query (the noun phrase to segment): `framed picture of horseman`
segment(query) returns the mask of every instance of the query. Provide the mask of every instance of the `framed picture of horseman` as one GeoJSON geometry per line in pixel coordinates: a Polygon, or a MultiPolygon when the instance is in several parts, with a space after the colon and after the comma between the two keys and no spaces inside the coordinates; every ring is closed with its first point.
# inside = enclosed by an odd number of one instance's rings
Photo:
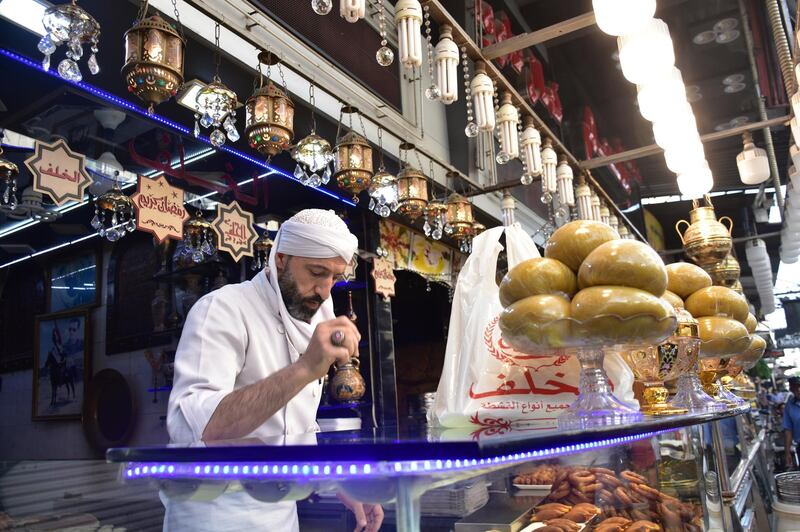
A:
{"type": "Polygon", "coordinates": [[[90,375],[90,352],[91,344],[89,311],[84,309],[37,316],[35,322],[32,417],[33,421],[80,419],[85,392],[85,385],[90,375]]]}

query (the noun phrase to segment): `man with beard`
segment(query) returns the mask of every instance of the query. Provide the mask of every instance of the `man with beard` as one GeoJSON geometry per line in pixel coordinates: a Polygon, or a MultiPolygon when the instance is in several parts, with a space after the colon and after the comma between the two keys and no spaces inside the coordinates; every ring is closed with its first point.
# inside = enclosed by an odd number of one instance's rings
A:
{"type": "MultiPolygon", "coordinates": [[[[357,251],[357,239],[334,212],[307,208],[281,225],[267,267],[250,281],[223,287],[199,299],[188,314],[176,355],[174,383],[168,404],[167,425],[172,443],[180,443],[304,434],[318,431],[315,417],[322,392],[322,380],[334,362],[344,363],[356,354],[361,334],[346,317],[335,318],[330,294],[333,286],[342,277],[357,251]]],[[[245,530],[294,531],[300,529],[294,502],[261,503],[243,491],[225,493],[209,502],[172,500],[162,493],[166,509],[164,530],[245,530]]],[[[384,515],[379,505],[361,504],[341,494],[340,499],[356,515],[357,531],[378,531],[384,515]]]]}

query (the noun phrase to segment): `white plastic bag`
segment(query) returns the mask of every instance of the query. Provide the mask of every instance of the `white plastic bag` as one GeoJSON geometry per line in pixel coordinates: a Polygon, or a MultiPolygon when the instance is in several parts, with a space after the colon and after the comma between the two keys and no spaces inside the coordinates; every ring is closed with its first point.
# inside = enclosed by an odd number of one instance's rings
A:
{"type": "MultiPolygon", "coordinates": [[[[516,224],[509,227],[498,227],[487,230],[473,240],[473,251],[466,261],[459,275],[453,299],[445,359],[434,405],[429,415],[429,422],[446,427],[473,427],[479,432],[486,428],[493,431],[500,423],[506,432],[535,421],[537,425],[554,426],[560,412],[577,398],[580,367],[578,360],[570,356],[534,356],[518,352],[503,342],[498,325],[499,317],[503,309],[496,280],[497,259],[503,248],[499,241],[505,231],[509,270],[521,261],[541,256],[531,238],[516,224]]],[[[633,373],[617,354],[605,358],[604,366],[614,388],[614,393],[620,400],[635,404],[632,391],[633,373]]]]}

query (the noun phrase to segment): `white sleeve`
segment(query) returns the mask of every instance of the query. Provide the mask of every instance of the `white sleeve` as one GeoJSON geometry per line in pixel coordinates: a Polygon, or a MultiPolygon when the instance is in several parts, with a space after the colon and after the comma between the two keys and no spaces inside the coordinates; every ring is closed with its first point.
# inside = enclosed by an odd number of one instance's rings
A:
{"type": "Polygon", "coordinates": [[[242,319],[241,311],[235,304],[235,291],[221,290],[197,301],[188,313],[175,357],[173,388],[169,400],[167,419],[167,427],[172,443],[187,443],[200,440],[207,424],[222,399],[234,390],[235,381],[244,364],[247,341],[247,332],[242,319]]]}

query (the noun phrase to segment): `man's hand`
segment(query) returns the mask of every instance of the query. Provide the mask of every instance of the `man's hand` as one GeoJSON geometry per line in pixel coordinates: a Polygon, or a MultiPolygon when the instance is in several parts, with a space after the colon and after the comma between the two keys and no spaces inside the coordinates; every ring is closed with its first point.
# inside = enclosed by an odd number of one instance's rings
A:
{"type": "Polygon", "coordinates": [[[377,504],[362,503],[353,499],[341,492],[337,492],[337,496],[342,503],[354,514],[356,521],[356,527],[354,532],[378,532],[383,521],[384,515],[381,505],[377,504]]]}
{"type": "Polygon", "coordinates": [[[358,352],[358,346],[361,336],[356,326],[346,317],[342,316],[333,320],[326,321],[318,324],[312,336],[307,349],[298,362],[303,365],[308,372],[311,381],[323,378],[327,373],[330,367],[334,362],[347,363],[351,357],[356,356],[358,352]],[[343,340],[340,345],[334,344],[332,337],[337,331],[343,335],[343,340]]]}

